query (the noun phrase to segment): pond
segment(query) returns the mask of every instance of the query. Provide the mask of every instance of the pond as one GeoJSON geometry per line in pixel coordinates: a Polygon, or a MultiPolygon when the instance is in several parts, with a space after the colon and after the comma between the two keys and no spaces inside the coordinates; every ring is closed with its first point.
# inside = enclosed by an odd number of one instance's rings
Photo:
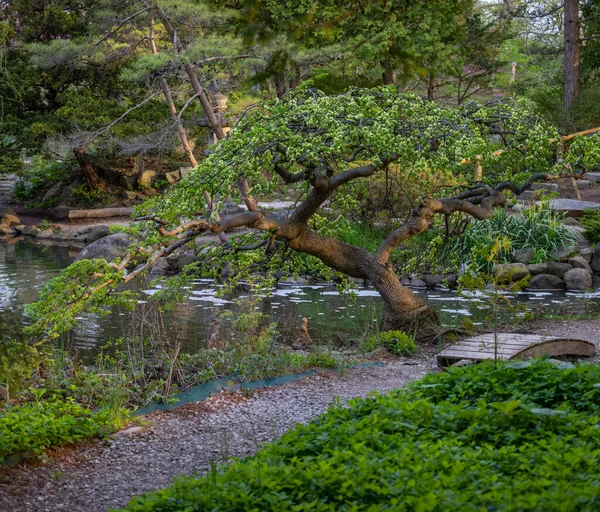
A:
{"type": "MultiPolygon", "coordinates": [[[[335,335],[358,338],[381,317],[382,301],[374,289],[362,287],[355,291],[354,297],[338,293],[332,285],[323,283],[306,286],[280,286],[252,307],[260,310],[274,321],[285,339],[292,342],[296,339],[302,317],[308,317],[311,337],[318,342],[328,342],[335,335]]],[[[26,240],[8,242],[0,240],[0,339],[4,342],[23,338],[22,327],[28,323],[24,305],[35,300],[43,284],[56,275],[73,260],[77,252],[64,247],[39,245],[26,240]]],[[[197,280],[189,300],[164,315],[162,321],[167,334],[181,338],[184,349],[191,351],[206,345],[216,313],[225,311],[240,312],[240,301],[247,306],[251,296],[241,291],[234,296],[216,296],[219,286],[209,280],[197,280]]],[[[76,329],[61,338],[59,342],[66,348],[75,348],[91,356],[103,344],[112,339],[140,334],[140,328],[149,333],[148,327],[157,319],[142,298],[136,312],[114,311],[109,316],[83,315],[76,329]]],[[[466,316],[475,324],[481,324],[490,313],[490,299],[482,292],[475,292],[467,297],[448,290],[429,289],[414,291],[439,311],[442,324],[446,326],[461,326],[466,316]]],[[[547,313],[556,312],[563,306],[583,311],[600,301],[600,293],[524,292],[511,298],[511,303],[522,307],[523,311],[503,311],[501,315],[523,315],[525,310],[536,311],[543,307],[547,313]]],[[[141,284],[142,297],[153,294],[146,282],[141,284]]]]}

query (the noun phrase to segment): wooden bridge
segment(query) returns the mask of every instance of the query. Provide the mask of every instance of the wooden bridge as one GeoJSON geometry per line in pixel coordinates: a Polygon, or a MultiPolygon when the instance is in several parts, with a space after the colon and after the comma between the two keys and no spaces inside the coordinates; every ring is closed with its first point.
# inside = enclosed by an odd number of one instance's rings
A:
{"type": "Polygon", "coordinates": [[[498,333],[496,338],[493,332],[465,339],[445,349],[437,355],[438,366],[446,367],[462,360],[467,360],[476,362],[488,359],[506,360],[515,359],[525,359],[547,355],[552,357],[561,356],[575,356],[592,357],[595,353],[595,345],[592,341],[530,334],[498,333]]]}

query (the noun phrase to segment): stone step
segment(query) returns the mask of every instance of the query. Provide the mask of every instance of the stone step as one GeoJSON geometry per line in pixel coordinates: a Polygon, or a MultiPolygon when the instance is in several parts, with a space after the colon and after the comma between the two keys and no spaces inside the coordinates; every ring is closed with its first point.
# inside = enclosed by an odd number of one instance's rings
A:
{"type": "Polygon", "coordinates": [[[585,174],[585,179],[588,180],[598,183],[600,183],[600,172],[590,172],[585,174]]]}
{"type": "MultiPolygon", "coordinates": [[[[600,209],[600,203],[572,199],[558,198],[550,201],[549,204],[552,209],[556,211],[563,212],[569,217],[580,217],[584,215],[586,209],[594,209],[592,210],[600,209]]],[[[539,202],[535,204],[540,204],[539,202]]]]}

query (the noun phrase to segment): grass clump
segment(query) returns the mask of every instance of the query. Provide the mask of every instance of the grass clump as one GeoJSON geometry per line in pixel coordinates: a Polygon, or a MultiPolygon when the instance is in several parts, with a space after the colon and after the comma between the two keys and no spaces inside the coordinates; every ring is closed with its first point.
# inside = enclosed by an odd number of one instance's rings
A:
{"type": "Polygon", "coordinates": [[[600,508],[600,476],[596,468],[600,460],[599,395],[600,369],[595,365],[576,366],[540,360],[529,363],[508,363],[497,368],[489,364],[454,369],[447,373],[430,375],[407,389],[350,401],[348,407],[336,406],[310,424],[299,426],[254,456],[220,468],[201,478],[180,478],[170,488],[136,498],[123,510],[129,511],[209,511],[284,510],[307,511],[411,510],[434,511],[456,510],[467,511],[494,510],[499,511],[596,510],[600,508]]]}
{"type": "Polygon", "coordinates": [[[378,348],[383,347],[387,349],[392,353],[399,356],[409,356],[415,353],[416,349],[414,339],[405,332],[397,330],[387,331],[368,336],[365,340],[363,347],[367,351],[372,351],[378,348]]]}

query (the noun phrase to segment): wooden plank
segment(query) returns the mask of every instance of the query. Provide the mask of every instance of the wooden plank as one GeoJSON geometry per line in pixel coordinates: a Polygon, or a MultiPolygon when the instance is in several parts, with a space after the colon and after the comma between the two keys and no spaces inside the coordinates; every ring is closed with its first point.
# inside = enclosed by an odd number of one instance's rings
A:
{"type": "Polygon", "coordinates": [[[519,359],[525,359],[544,355],[555,356],[566,355],[591,357],[595,352],[595,344],[586,340],[577,340],[558,337],[535,335],[526,335],[510,333],[498,333],[497,347],[493,334],[491,333],[462,340],[456,344],[446,348],[437,355],[438,365],[447,366],[463,359],[475,361],[480,361],[497,357],[498,360],[519,359]]]}
{"type": "Polygon", "coordinates": [[[68,219],[102,218],[115,217],[125,216],[130,217],[133,211],[133,207],[123,207],[119,208],[108,208],[84,210],[70,210],[68,214],[68,219]]]}

